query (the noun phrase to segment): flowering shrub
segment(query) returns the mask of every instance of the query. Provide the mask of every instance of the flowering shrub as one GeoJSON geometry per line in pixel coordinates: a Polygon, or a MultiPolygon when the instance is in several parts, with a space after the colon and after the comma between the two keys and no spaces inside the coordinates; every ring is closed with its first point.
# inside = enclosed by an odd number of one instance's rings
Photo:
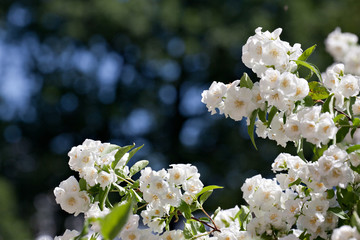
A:
{"type": "Polygon", "coordinates": [[[128,167],[129,160],[140,148],[133,145],[123,147],[86,139],[82,145],[72,148],[69,154],[69,167],[79,173],[79,181],[73,176],[62,182],[54,191],[56,201],[64,211],[76,215],[84,213],[85,220],[82,232],[66,230],[65,234],[55,239],[160,239],[200,239],[223,240],[248,239],[333,239],[360,239],[360,185],[360,146],[355,140],[360,123],[360,76],[360,53],[356,35],[341,32],[338,28],[326,38],[326,48],[337,62],[321,74],[317,67],[306,61],[316,47],[314,45],[303,52],[300,44],[291,45],[280,39],[281,28],[271,33],[258,27],[243,47],[243,62],[257,74],[259,81],[254,83],[245,73],[241,79],[228,84],[213,82],[208,90],[202,92],[202,100],[212,114],[220,113],[237,121],[246,118],[250,137],[255,147],[254,131],[259,137],[274,140],[284,148],[290,141],[297,147],[297,157],[284,152],[278,155],[271,166],[276,177],[267,180],[260,175],[247,179],[241,188],[244,199],[248,205],[225,210],[219,208],[211,215],[203,207],[204,203],[218,186],[204,186],[196,167],[189,164],[173,164],[169,169],[156,171],[147,166],[148,161],[142,160],[128,167]],[[313,151],[313,157],[305,158],[303,151],[305,140],[313,151]],[[170,230],[170,223],[184,221],[184,227],[180,230],[170,230]],[[300,76],[299,68],[309,69],[308,76],[300,76]],[[203,212],[204,218],[198,218],[193,215],[195,211],[203,212]],[[314,73],[318,81],[309,81],[314,73]]]}

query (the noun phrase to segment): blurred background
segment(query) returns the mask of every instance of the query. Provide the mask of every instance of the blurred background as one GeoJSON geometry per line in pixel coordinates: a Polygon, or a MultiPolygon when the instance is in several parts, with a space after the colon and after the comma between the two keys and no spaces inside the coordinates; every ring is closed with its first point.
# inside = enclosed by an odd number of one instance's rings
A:
{"type": "MultiPolygon", "coordinates": [[[[174,163],[192,163],[198,167],[205,185],[214,184],[225,186],[224,190],[216,190],[206,207],[211,212],[219,205],[223,208],[229,208],[242,203],[240,188],[246,178],[259,174],[271,178],[270,165],[281,149],[273,142],[256,139],[259,151],[255,150],[248,138],[245,121],[237,122],[219,115],[210,116],[201,100],[201,92],[209,87],[212,81],[230,82],[241,77],[245,71],[255,80],[255,76],[241,62],[241,47],[259,25],[270,32],[279,27],[283,28],[281,39],[293,43],[300,42],[304,50],[316,43],[319,47],[309,61],[316,63],[323,72],[333,61],[325,51],[324,42],[325,37],[338,26],[345,32],[350,32],[360,35],[360,0],[305,0],[301,1],[271,0],[101,0],[0,0],[0,239],[34,239],[40,236],[50,236],[61,235],[66,228],[81,228],[81,218],[75,218],[64,212],[56,205],[52,191],[63,180],[74,174],[68,167],[67,153],[72,146],[80,144],[87,138],[123,145],[134,143],[138,145],[145,144],[144,148],[135,155],[134,160],[149,159],[151,167],[157,170],[174,163]]],[[[289,152],[294,151],[294,147],[289,144],[289,152]]]]}

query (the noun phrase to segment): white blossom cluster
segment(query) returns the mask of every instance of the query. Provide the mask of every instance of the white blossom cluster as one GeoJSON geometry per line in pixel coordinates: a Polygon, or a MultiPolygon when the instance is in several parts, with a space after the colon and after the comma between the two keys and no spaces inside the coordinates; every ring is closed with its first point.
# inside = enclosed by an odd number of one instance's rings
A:
{"type": "Polygon", "coordinates": [[[54,194],[56,198],[56,202],[60,205],[63,210],[67,212],[76,216],[80,213],[86,212],[89,208],[90,203],[90,199],[86,191],[80,191],[79,183],[73,175],[67,179],[61,182],[59,186],[54,189],[54,194]]]}
{"type": "MultiPolygon", "coordinates": [[[[96,184],[100,184],[101,188],[105,189],[108,186],[117,181],[117,177],[113,169],[109,167],[105,168],[105,166],[109,166],[115,159],[116,149],[109,153],[104,153],[105,149],[111,145],[108,143],[102,143],[99,141],[95,141],[90,139],[86,139],[82,145],[76,146],[72,148],[68,154],[69,158],[69,165],[72,170],[79,172],[79,177],[85,179],[89,186],[95,186],[96,184]]],[[[116,167],[124,169],[124,171],[128,173],[128,167],[124,166],[126,162],[126,156],[124,156],[125,161],[120,161],[116,167]]]]}
{"type": "MultiPolygon", "coordinates": [[[[344,73],[344,64],[335,64],[327,68],[326,72],[322,74],[323,84],[328,89],[330,93],[334,94],[336,101],[336,105],[338,108],[343,110],[347,108],[345,104],[344,105],[345,99],[356,96],[360,93],[360,77],[353,75],[344,73]]],[[[358,116],[359,113],[359,109],[355,108],[359,105],[358,104],[354,107],[353,107],[358,116]]]]}
{"type": "Polygon", "coordinates": [[[216,114],[216,109],[218,109],[220,113],[237,121],[241,121],[243,117],[249,117],[253,110],[262,106],[262,102],[256,100],[261,98],[259,95],[259,87],[257,83],[252,89],[243,87],[239,87],[240,80],[236,80],[230,84],[225,85],[224,83],[220,82],[213,82],[209,89],[210,90],[205,90],[202,94],[202,102],[206,104],[207,107],[212,114],[216,114]]]}
{"type": "Polygon", "coordinates": [[[277,29],[272,33],[266,32],[262,34],[261,29],[257,29],[255,36],[250,37],[243,50],[243,61],[247,61],[246,65],[252,67],[253,71],[258,70],[260,65],[264,69],[259,75],[260,81],[253,84],[253,87],[239,87],[240,79],[226,85],[220,82],[213,82],[208,90],[203,91],[202,96],[202,101],[211,113],[215,114],[217,108],[219,113],[238,121],[244,117],[249,118],[253,111],[257,109],[264,111],[267,105],[267,114],[273,106],[279,111],[272,120],[270,126],[258,120],[256,124],[257,129],[256,131],[257,135],[263,138],[268,137],[284,147],[288,141],[296,141],[303,137],[315,145],[325,144],[336,135],[337,130],[332,120],[332,116],[327,113],[320,113],[320,107],[306,108],[296,103],[301,102],[309,93],[309,86],[307,80],[299,77],[292,72],[297,65],[291,60],[296,60],[302,52],[300,46],[295,44],[292,48],[290,44],[280,40],[279,37],[281,30],[277,29]],[[284,52],[285,60],[282,61],[287,67],[280,68],[277,62],[272,63],[268,62],[264,65],[268,58],[270,46],[275,48],[270,51],[284,52]],[[282,50],[276,49],[275,46],[284,46],[282,50]],[[262,53],[258,55],[256,49],[262,53]]]}
{"type": "Polygon", "coordinates": [[[338,130],[333,120],[333,116],[329,112],[321,113],[321,106],[315,106],[311,107],[306,107],[302,108],[297,112],[292,113],[286,117],[286,124],[282,113],[277,113],[274,117],[269,128],[262,122],[259,120],[256,121],[256,132],[258,136],[264,138],[268,137],[269,139],[274,140],[281,146],[285,147],[287,142],[291,141],[295,142],[301,138],[305,138],[309,142],[319,146],[322,144],[327,144],[330,140],[334,138],[338,130]]]}
{"type": "Polygon", "coordinates": [[[305,79],[297,77],[296,75],[290,72],[281,72],[275,69],[270,68],[265,71],[259,82],[260,86],[260,95],[262,99],[262,102],[268,101],[269,106],[273,106],[277,107],[280,111],[290,111],[294,109],[295,102],[301,100],[308,95],[309,91],[308,83],[305,79]]]}
{"type": "Polygon", "coordinates": [[[196,167],[189,164],[173,164],[169,170],[162,169],[158,171],[154,171],[149,166],[141,171],[140,182],[140,189],[143,193],[143,198],[148,204],[145,211],[144,209],[141,213],[144,224],[149,226],[151,230],[157,233],[162,233],[166,224],[163,218],[168,215],[171,206],[178,207],[182,200],[190,205],[193,201],[196,194],[200,192],[203,188],[203,184],[199,178],[200,176],[196,167]]]}
{"type": "Polygon", "coordinates": [[[243,53],[242,60],[246,66],[252,69],[256,73],[258,77],[262,77],[266,70],[270,68],[273,68],[281,72],[291,72],[297,69],[297,64],[291,60],[297,60],[302,53],[301,45],[297,43],[292,46],[287,42],[280,40],[280,35],[283,29],[279,28],[271,33],[268,31],[262,32],[260,27],[255,30],[255,35],[250,37],[245,44],[242,49],[243,53]]]}
{"type": "Polygon", "coordinates": [[[296,225],[299,236],[304,230],[311,234],[311,240],[319,236],[326,239],[329,237],[328,232],[337,227],[338,217],[327,209],[338,206],[335,196],[329,199],[327,192],[335,187],[346,188],[348,184],[353,183],[355,179],[354,172],[351,170],[350,157],[348,153],[337,146],[332,144],[316,162],[305,162],[300,157],[291,155],[286,153],[281,153],[274,161],[272,168],[276,175],[275,179],[265,179],[258,175],[251,178],[247,179],[242,187],[243,197],[249,205],[251,211],[255,217],[248,224],[247,229],[251,234],[260,236],[263,234],[271,235],[276,230],[279,235],[288,233],[296,225]]]}
{"type": "Polygon", "coordinates": [[[345,72],[351,74],[360,75],[360,45],[358,45],[358,37],[351,33],[342,33],[340,28],[336,28],[333,32],[329,34],[325,41],[326,49],[334,58],[336,62],[344,63],[345,67],[345,72]]]}
{"type": "Polygon", "coordinates": [[[357,230],[356,227],[352,227],[347,225],[345,225],[338,228],[334,229],[333,233],[331,237],[331,240],[356,240],[360,239],[360,234],[357,230]]]}
{"type": "Polygon", "coordinates": [[[240,225],[239,218],[236,216],[240,210],[238,206],[236,206],[233,208],[224,210],[220,210],[217,214],[213,219],[217,227],[219,228],[220,232],[215,232],[214,235],[218,240],[235,239],[250,240],[254,240],[261,239],[254,236],[249,233],[251,232],[245,231],[241,231],[240,229],[240,225]]]}

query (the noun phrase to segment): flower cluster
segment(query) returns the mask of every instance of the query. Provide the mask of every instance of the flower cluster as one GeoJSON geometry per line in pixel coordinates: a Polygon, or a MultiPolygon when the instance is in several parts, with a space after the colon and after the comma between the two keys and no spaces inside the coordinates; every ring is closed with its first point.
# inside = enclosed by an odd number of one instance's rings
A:
{"type": "Polygon", "coordinates": [[[295,142],[302,138],[315,145],[319,146],[322,144],[327,144],[332,138],[333,140],[338,129],[333,121],[333,117],[329,112],[321,113],[321,106],[314,106],[312,107],[305,107],[298,111],[287,116],[286,123],[284,123],[284,116],[279,113],[275,115],[269,127],[265,126],[263,122],[258,119],[255,123],[257,127],[256,132],[258,136],[264,138],[268,137],[269,139],[274,140],[280,145],[285,147],[287,142],[291,141],[295,142]]]}
{"type": "Polygon", "coordinates": [[[357,43],[358,41],[358,37],[351,33],[342,33],[340,28],[336,28],[333,32],[329,34],[329,35],[325,41],[326,49],[334,58],[336,62],[344,63],[345,67],[345,72],[351,74],[360,75],[360,47],[357,43]]]}
{"type": "Polygon", "coordinates": [[[260,27],[255,30],[255,35],[250,37],[245,44],[242,49],[243,53],[242,60],[246,66],[250,68],[256,73],[258,77],[262,77],[266,70],[270,68],[273,68],[281,72],[291,72],[297,69],[297,64],[291,60],[297,60],[302,53],[301,45],[297,43],[292,46],[287,42],[280,40],[280,35],[283,29],[279,28],[271,33],[268,31],[262,32],[260,27]]]}
{"type": "MultiPolygon", "coordinates": [[[[72,170],[79,172],[80,177],[84,179],[90,186],[94,186],[99,183],[103,189],[111,184],[117,180],[115,173],[113,169],[103,168],[110,165],[115,159],[115,155],[118,150],[114,150],[108,153],[103,151],[111,145],[108,143],[101,143],[100,141],[96,141],[88,139],[86,139],[83,144],[72,148],[68,154],[69,158],[69,165],[72,170]]],[[[115,167],[122,167],[124,164],[123,160],[115,167]]],[[[125,171],[128,171],[128,167],[125,171]]]]}
{"type": "Polygon", "coordinates": [[[159,233],[163,232],[166,224],[164,220],[169,215],[170,207],[179,207],[182,200],[191,206],[195,198],[196,194],[200,192],[203,188],[203,184],[199,178],[200,176],[196,167],[189,164],[177,164],[169,166],[173,167],[167,170],[163,169],[159,171],[155,171],[148,167],[141,171],[140,182],[140,189],[143,193],[143,198],[148,204],[145,210],[140,213],[143,218],[143,223],[149,226],[152,231],[159,233]]]}
{"type": "Polygon", "coordinates": [[[351,54],[359,49],[356,35],[341,33],[339,29],[330,34],[326,41],[327,49],[340,63],[334,64],[321,74],[316,66],[306,61],[316,46],[303,51],[299,43],[292,45],[280,39],[281,28],[271,32],[262,32],[258,27],[243,47],[243,62],[260,77],[254,84],[246,74],[240,79],[228,84],[213,82],[208,90],[202,92],[202,101],[212,114],[219,113],[238,121],[246,118],[250,137],[255,147],[254,131],[260,137],[270,139],[285,147],[288,142],[293,142],[297,149],[297,156],[281,152],[272,163],[273,179],[267,179],[259,175],[248,178],[242,186],[243,197],[248,205],[223,210],[219,208],[211,215],[204,210],[204,203],[218,186],[204,186],[197,168],[189,164],[172,164],[169,169],[154,170],[147,166],[148,160],[141,160],[128,167],[129,161],[140,147],[133,149],[134,145],[122,147],[88,139],[81,145],[72,148],[68,155],[70,168],[79,174],[79,181],[73,176],[62,182],[54,191],[57,203],[68,213],[76,215],[84,213],[85,224],[81,232],[67,230],[56,240],[81,239],[110,239],[119,238],[123,240],[180,240],[187,239],[210,240],[267,239],[271,240],[360,239],[360,145],[353,141],[360,124],[360,78],[353,74],[360,74],[360,58],[351,54]],[[183,230],[171,230],[170,225],[179,221],[183,222],[183,230]],[[298,70],[301,67],[311,71],[304,79],[298,70]],[[120,196],[120,204],[114,204],[109,194],[120,196]],[[313,155],[305,156],[304,146],[312,148],[313,155]],[[319,81],[308,81],[314,73],[319,81]],[[202,217],[198,218],[194,211],[201,211],[202,217]],[[138,173],[139,179],[133,179],[138,173]]]}
{"type": "Polygon", "coordinates": [[[276,175],[274,179],[266,179],[258,175],[246,180],[242,187],[243,197],[248,204],[250,213],[248,219],[225,217],[221,220],[230,222],[225,226],[232,231],[231,236],[236,236],[240,230],[245,230],[247,236],[269,239],[329,239],[338,239],[341,233],[355,239],[359,232],[346,224],[355,224],[360,230],[360,224],[355,219],[358,201],[360,162],[359,145],[355,145],[352,139],[360,124],[360,119],[355,116],[360,116],[360,77],[352,74],[359,74],[360,70],[355,68],[358,57],[351,52],[357,52],[357,37],[352,34],[342,34],[339,29],[330,34],[326,41],[327,50],[340,62],[329,67],[322,75],[316,67],[306,61],[314,49],[314,46],[303,52],[298,43],[293,46],[279,39],[281,30],[277,29],[273,32],[263,32],[258,28],[255,35],[249,38],[243,49],[243,62],[255,72],[260,80],[253,84],[246,74],[242,79],[227,85],[214,81],[209,90],[205,90],[202,95],[202,101],[213,115],[218,112],[237,120],[247,117],[248,131],[254,144],[253,130],[259,137],[272,139],[285,148],[287,142],[293,142],[297,148],[299,156],[282,153],[274,161],[272,168],[276,175]],[[307,161],[302,153],[304,140],[312,144],[314,153],[312,161],[307,161]],[[300,77],[297,70],[301,67],[308,68],[311,73],[306,79],[300,77]],[[319,81],[308,81],[314,72],[319,81]],[[351,223],[348,215],[354,214],[351,223]],[[243,223],[247,223],[246,228],[241,228],[243,223]],[[339,222],[342,227],[337,229],[339,222]],[[354,203],[348,203],[351,198],[354,203]]]}
{"type": "Polygon", "coordinates": [[[67,179],[61,182],[59,186],[54,189],[54,194],[56,198],[56,202],[60,205],[63,210],[76,216],[80,213],[84,213],[89,209],[90,199],[86,191],[80,191],[80,187],[78,181],[72,176],[67,179]]]}
{"type": "Polygon", "coordinates": [[[282,153],[277,157],[272,165],[273,172],[277,173],[274,179],[265,179],[258,175],[246,180],[245,184],[241,188],[244,194],[243,197],[249,205],[251,211],[255,217],[250,222],[247,229],[251,234],[260,236],[264,234],[271,236],[275,231],[277,236],[281,236],[287,234],[291,230],[299,235],[305,231],[315,238],[319,236],[326,239],[328,238],[328,232],[336,227],[339,218],[332,212],[340,206],[334,194],[332,197],[333,188],[339,187],[344,189],[350,184],[354,184],[355,174],[351,169],[350,158],[346,152],[335,145],[331,145],[316,162],[304,162],[300,157],[291,155],[286,153],[282,153]],[[297,229],[291,229],[296,223],[297,229]]]}

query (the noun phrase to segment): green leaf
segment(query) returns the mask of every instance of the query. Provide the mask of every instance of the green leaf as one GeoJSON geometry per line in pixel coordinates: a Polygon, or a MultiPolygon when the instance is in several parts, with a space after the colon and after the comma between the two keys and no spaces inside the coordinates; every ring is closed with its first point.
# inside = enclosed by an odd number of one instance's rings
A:
{"type": "Polygon", "coordinates": [[[131,189],[130,192],[131,195],[133,199],[134,199],[138,202],[144,202],[144,201],[138,193],[136,193],[134,189],[131,189]]]}
{"type": "Polygon", "coordinates": [[[253,83],[249,76],[248,77],[247,72],[246,74],[245,72],[240,80],[240,87],[244,87],[247,88],[252,89],[253,85],[253,83]]]}
{"type": "Polygon", "coordinates": [[[306,61],[311,54],[312,54],[315,49],[317,45],[316,44],[312,46],[307,49],[302,53],[298,59],[298,60],[305,61],[306,61]]]}
{"type": "Polygon", "coordinates": [[[350,122],[346,121],[347,119],[345,115],[343,114],[339,114],[333,119],[334,123],[338,123],[344,125],[348,125],[349,123],[350,122]]]}
{"type": "Polygon", "coordinates": [[[199,233],[197,232],[204,233],[206,230],[203,224],[197,221],[191,220],[190,223],[191,228],[193,233],[193,235],[197,235],[199,233]]]}
{"type": "Polygon", "coordinates": [[[213,218],[215,218],[220,211],[222,209],[219,207],[214,211],[213,218]]]}
{"type": "Polygon", "coordinates": [[[360,119],[358,118],[354,118],[352,121],[353,126],[356,127],[360,126],[360,119]]]}
{"type": "Polygon", "coordinates": [[[122,157],[130,150],[136,145],[134,144],[132,145],[125,146],[123,147],[119,147],[119,149],[115,155],[115,159],[112,163],[111,167],[114,169],[122,157]]]}
{"type": "Polygon", "coordinates": [[[324,82],[322,80],[321,74],[317,66],[311,63],[306,62],[301,60],[294,60],[295,63],[299,66],[303,66],[307,68],[311,71],[315,73],[318,78],[320,82],[324,82]]]}
{"type": "Polygon", "coordinates": [[[333,189],[329,189],[325,192],[327,192],[327,199],[332,199],[335,195],[335,191],[333,189]]]}
{"type": "Polygon", "coordinates": [[[134,155],[134,154],[144,146],[144,144],[140,146],[131,150],[129,153],[129,155],[128,159],[126,163],[126,165],[129,161],[134,155]]]}
{"type": "Polygon", "coordinates": [[[350,147],[346,149],[346,151],[348,154],[352,152],[356,151],[360,149],[360,144],[355,145],[351,146],[350,147]]]}
{"type": "Polygon", "coordinates": [[[303,142],[303,138],[301,138],[297,141],[299,142],[296,142],[297,152],[298,156],[303,160],[305,160],[304,152],[303,147],[304,147],[303,144],[304,146],[303,142]]]}
{"type": "Polygon", "coordinates": [[[206,192],[201,195],[199,201],[199,202],[202,206],[204,202],[210,197],[213,192],[213,190],[210,190],[206,192]]]}
{"type": "Polygon", "coordinates": [[[183,231],[185,239],[190,239],[194,236],[191,228],[191,224],[189,223],[185,223],[184,225],[184,229],[183,231]]]}
{"type": "Polygon", "coordinates": [[[250,123],[248,127],[248,133],[253,144],[253,145],[257,151],[256,142],[255,144],[254,134],[255,122],[258,111],[258,109],[257,109],[255,110],[254,110],[250,117],[250,123]]]}
{"type": "Polygon", "coordinates": [[[266,122],[266,110],[262,111],[264,110],[259,109],[258,114],[259,119],[264,123],[266,122]]]}
{"type": "Polygon", "coordinates": [[[360,218],[357,212],[355,211],[354,211],[351,218],[351,224],[354,228],[354,226],[356,227],[358,232],[360,232],[360,218]]]}
{"type": "Polygon", "coordinates": [[[79,186],[81,191],[87,190],[87,184],[85,179],[81,178],[79,181],[79,186]]]}
{"type": "Polygon", "coordinates": [[[307,95],[309,96],[307,96],[303,99],[304,101],[304,105],[307,107],[312,107],[314,104],[314,102],[312,98],[310,97],[312,96],[307,95]]]}
{"type": "Polygon", "coordinates": [[[309,95],[312,99],[316,101],[319,100],[324,99],[329,97],[329,93],[327,89],[320,83],[315,81],[308,83],[309,87],[309,95]]]}
{"type": "Polygon", "coordinates": [[[112,240],[113,239],[119,234],[123,227],[126,223],[129,215],[131,211],[132,207],[131,201],[126,201],[114,207],[109,214],[104,217],[104,218],[100,220],[101,231],[102,237],[103,235],[104,239],[108,239],[112,240]]]}
{"type": "Polygon", "coordinates": [[[290,187],[294,185],[299,185],[300,184],[302,180],[299,178],[297,180],[289,184],[288,187],[290,187]]]}
{"type": "Polygon", "coordinates": [[[219,189],[223,188],[222,186],[212,185],[208,186],[207,186],[203,188],[200,192],[196,194],[196,198],[197,198],[204,193],[208,191],[214,190],[215,189],[219,189]]]}
{"type": "Polygon", "coordinates": [[[182,199],[179,207],[179,209],[182,213],[186,219],[191,219],[191,210],[190,206],[184,201],[182,199]]]}
{"type": "Polygon", "coordinates": [[[268,115],[268,119],[267,126],[269,127],[271,123],[273,118],[276,114],[278,111],[278,109],[274,106],[273,106],[270,111],[268,115]]]}
{"type": "Polygon", "coordinates": [[[233,220],[236,220],[234,219],[238,218],[240,225],[240,230],[246,231],[246,226],[249,221],[250,221],[249,216],[250,218],[250,213],[251,213],[248,207],[244,205],[241,205],[240,209],[236,215],[235,216],[233,220]]]}
{"type": "Polygon", "coordinates": [[[339,207],[332,207],[334,208],[329,208],[328,211],[331,212],[337,216],[341,219],[345,219],[343,220],[349,219],[349,216],[339,207]]]}
{"type": "Polygon", "coordinates": [[[144,168],[149,164],[149,161],[145,160],[141,160],[137,162],[130,168],[129,172],[131,173],[129,175],[130,177],[134,175],[140,171],[144,168]]]}
{"type": "Polygon", "coordinates": [[[321,112],[323,113],[328,112],[332,114],[333,114],[334,104],[334,98],[335,100],[334,94],[331,94],[326,100],[322,106],[321,112]]]}
{"type": "Polygon", "coordinates": [[[351,116],[349,117],[353,118],[353,114],[352,107],[356,100],[356,97],[350,97],[348,101],[347,102],[347,113],[351,116]]]}
{"type": "Polygon", "coordinates": [[[348,133],[350,129],[350,127],[341,127],[338,131],[336,135],[336,143],[342,142],[344,138],[345,138],[348,133]]]}

